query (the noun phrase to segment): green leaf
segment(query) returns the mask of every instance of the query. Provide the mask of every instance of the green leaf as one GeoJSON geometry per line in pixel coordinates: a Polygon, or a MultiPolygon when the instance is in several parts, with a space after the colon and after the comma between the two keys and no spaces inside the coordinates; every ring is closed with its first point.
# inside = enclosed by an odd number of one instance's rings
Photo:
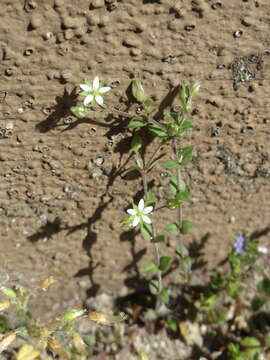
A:
{"type": "Polygon", "coordinates": [[[192,158],[193,146],[188,146],[178,151],[177,155],[179,162],[181,166],[186,165],[192,158]]]}
{"type": "Polygon", "coordinates": [[[256,295],[252,300],[251,306],[253,311],[256,312],[260,310],[267,302],[267,299],[263,297],[261,297],[256,295]]]}
{"type": "Polygon", "coordinates": [[[8,298],[12,299],[16,299],[17,295],[16,291],[11,288],[4,288],[6,287],[2,288],[1,290],[8,298]]]}
{"type": "Polygon", "coordinates": [[[187,119],[189,120],[186,120],[180,125],[179,134],[180,135],[182,136],[183,135],[190,129],[191,129],[193,125],[193,121],[191,119],[187,119]]]}
{"type": "Polygon", "coordinates": [[[167,138],[168,136],[166,132],[160,127],[149,124],[148,127],[149,131],[156,135],[157,136],[161,138],[167,138]]]}
{"type": "Polygon", "coordinates": [[[270,337],[267,337],[265,340],[266,346],[269,347],[270,347],[270,337]]]}
{"type": "Polygon", "coordinates": [[[180,192],[177,192],[176,197],[175,196],[176,200],[183,202],[186,202],[190,200],[191,194],[189,192],[185,192],[184,191],[180,192]]]}
{"type": "Polygon", "coordinates": [[[189,255],[189,249],[185,246],[183,245],[179,247],[176,250],[176,254],[182,258],[188,257],[189,255]]]}
{"type": "Polygon", "coordinates": [[[258,291],[261,292],[266,293],[264,294],[268,296],[269,298],[270,296],[270,279],[266,278],[265,278],[261,281],[260,281],[257,287],[258,291]]]}
{"type": "Polygon", "coordinates": [[[143,223],[140,228],[141,234],[145,240],[150,241],[152,238],[152,228],[150,224],[143,223]]]}
{"type": "Polygon", "coordinates": [[[139,157],[138,159],[136,159],[135,163],[133,163],[132,167],[140,171],[141,170],[143,170],[144,166],[142,161],[139,157]]]}
{"type": "Polygon", "coordinates": [[[149,275],[157,274],[159,271],[158,267],[157,266],[154,262],[149,262],[151,263],[146,264],[144,268],[144,273],[148,274],[149,275]]]}
{"type": "Polygon", "coordinates": [[[160,235],[156,237],[152,239],[151,238],[151,243],[161,243],[165,242],[165,237],[164,235],[160,235]]]}
{"type": "Polygon", "coordinates": [[[75,116],[79,118],[83,118],[88,114],[89,110],[86,108],[82,106],[78,106],[80,107],[71,107],[71,109],[70,109],[75,116]]]}
{"type": "Polygon", "coordinates": [[[176,162],[177,161],[172,160],[168,160],[169,161],[165,161],[163,164],[164,168],[169,169],[176,169],[181,168],[181,165],[176,162]]]}
{"type": "Polygon", "coordinates": [[[177,126],[179,126],[183,120],[178,114],[170,113],[171,112],[166,112],[165,115],[171,119],[177,126]]]}
{"type": "Polygon", "coordinates": [[[144,102],[144,106],[146,107],[150,107],[154,102],[154,100],[150,98],[147,98],[144,102]]]}
{"type": "Polygon", "coordinates": [[[137,101],[141,103],[144,101],[144,90],[140,80],[138,79],[133,79],[131,85],[132,94],[137,101]]]}
{"type": "Polygon", "coordinates": [[[167,304],[169,301],[169,294],[167,289],[163,289],[158,295],[157,297],[159,301],[165,304],[167,304]]]}
{"type": "Polygon", "coordinates": [[[243,339],[240,342],[240,346],[247,348],[249,348],[260,347],[261,345],[260,341],[257,338],[253,337],[247,337],[243,339]]]}
{"type": "Polygon", "coordinates": [[[170,265],[172,260],[172,258],[167,256],[162,256],[160,259],[160,263],[159,268],[161,271],[165,271],[170,265]]]}
{"type": "Polygon", "coordinates": [[[181,205],[181,201],[175,199],[171,199],[167,201],[166,206],[170,209],[174,209],[181,205]]]}
{"type": "Polygon", "coordinates": [[[179,191],[185,191],[186,187],[184,182],[181,178],[179,183],[179,187],[178,189],[177,178],[176,176],[171,176],[170,179],[170,183],[169,183],[171,191],[174,193],[178,192],[179,191]]]}
{"type": "Polygon", "coordinates": [[[135,133],[133,137],[131,142],[131,146],[132,150],[136,153],[138,152],[142,145],[142,139],[138,133],[135,133]]]}
{"type": "Polygon", "coordinates": [[[186,257],[182,259],[181,258],[180,265],[180,269],[185,273],[191,272],[190,271],[192,267],[193,262],[191,257],[187,256],[189,257],[186,257]]]}
{"type": "Polygon", "coordinates": [[[180,232],[179,226],[174,222],[170,223],[166,224],[166,225],[164,229],[165,231],[170,233],[174,235],[178,235],[180,232]]]}
{"type": "Polygon", "coordinates": [[[169,329],[175,332],[177,331],[178,327],[178,323],[176,319],[171,317],[167,317],[165,321],[166,324],[169,329]]]}
{"type": "Polygon", "coordinates": [[[195,226],[193,223],[188,220],[184,220],[183,219],[182,224],[180,231],[182,235],[183,234],[184,235],[189,233],[191,229],[195,226]]]}
{"type": "Polygon", "coordinates": [[[146,201],[145,201],[147,206],[154,206],[156,202],[154,196],[154,195],[151,189],[149,190],[148,191],[146,195],[146,201]]]}
{"type": "Polygon", "coordinates": [[[139,119],[135,118],[133,119],[128,123],[127,128],[142,127],[146,125],[147,124],[143,121],[139,119]]]}
{"type": "Polygon", "coordinates": [[[151,293],[152,294],[156,296],[157,296],[157,295],[159,291],[159,285],[158,280],[153,280],[155,279],[149,281],[149,289],[151,293]]]}

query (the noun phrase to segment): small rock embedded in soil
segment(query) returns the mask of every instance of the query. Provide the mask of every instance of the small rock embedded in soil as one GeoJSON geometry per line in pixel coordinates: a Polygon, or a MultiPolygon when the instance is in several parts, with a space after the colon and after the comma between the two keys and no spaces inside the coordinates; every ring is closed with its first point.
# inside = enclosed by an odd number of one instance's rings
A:
{"type": "Polygon", "coordinates": [[[105,4],[104,5],[104,0],[92,0],[90,4],[90,8],[96,9],[98,8],[102,8],[105,4]]]}
{"type": "Polygon", "coordinates": [[[30,25],[31,29],[35,30],[36,29],[40,27],[41,27],[42,23],[43,23],[43,19],[41,15],[39,14],[33,14],[31,17],[30,21],[30,25]]]}

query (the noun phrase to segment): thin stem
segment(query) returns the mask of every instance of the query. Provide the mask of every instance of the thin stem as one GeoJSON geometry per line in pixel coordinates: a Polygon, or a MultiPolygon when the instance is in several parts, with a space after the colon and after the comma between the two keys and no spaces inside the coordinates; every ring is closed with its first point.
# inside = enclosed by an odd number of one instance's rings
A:
{"type": "MultiPolygon", "coordinates": [[[[133,118],[137,115],[133,115],[123,111],[118,110],[112,107],[110,107],[106,109],[108,113],[113,114],[117,114],[124,117],[131,118],[133,118]]],[[[148,118],[148,120],[149,122],[154,124],[160,127],[161,125],[160,123],[153,118],[148,118]]]]}
{"type": "MultiPolygon", "coordinates": [[[[147,177],[145,171],[141,171],[141,175],[143,180],[144,196],[145,197],[146,197],[147,191],[147,177]]],[[[155,252],[156,256],[156,263],[159,268],[160,264],[160,260],[161,254],[160,256],[160,251],[159,247],[157,243],[154,243],[155,252]]],[[[157,275],[158,277],[158,294],[160,294],[162,290],[163,286],[162,285],[162,275],[160,270],[157,275]]],[[[157,234],[156,235],[156,231],[153,221],[152,223],[152,234],[153,238],[156,238],[157,234]]],[[[160,306],[160,301],[157,301],[156,308],[158,310],[160,306]]]]}
{"type": "MultiPolygon", "coordinates": [[[[180,204],[177,209],[177,221],[180,227],[182,226],[183,214],[182,207],[180,204]]],[[[178,162],[177,153],[177,143],[176,138],[173,138],[172,143],[173,152],[175,157],[175,161],[178,162]]],[[[178,190],[180,188],[181,176],[181,171],[179,167],[178,169],[176,169],[177,186],[178,190]]],[[[178,241],[180,248],[183,246],[183,241],[181,233],[180,232],[177,236],[178,241]]]]}
{"type": "Polygon", "coordinates": [[[151,162],[158,153],[163,145],[163,141],[160,141],[157,147],[153,153],[152,154],[150,158],[151,159],[149,159],[147,164],[150,164],[151,162]]]}

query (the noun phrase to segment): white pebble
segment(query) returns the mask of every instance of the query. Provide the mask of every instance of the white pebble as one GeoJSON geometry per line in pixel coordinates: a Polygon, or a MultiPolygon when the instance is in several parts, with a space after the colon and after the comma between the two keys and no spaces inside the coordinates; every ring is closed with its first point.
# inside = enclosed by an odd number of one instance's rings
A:
{"type": "Polygon", "coordinates": [[[268,252],[268,251],[267,247],[260,246],[259,245],[257,249],[258,251],[259,252],[265,254],[269,253],[268,252]]]}
{"type": "Polygon", "coordinates": [[[5,125],[5,129],[11,130],[11,128],[12,130],[14,126],[13,123],[8,123],[5,125]]]}

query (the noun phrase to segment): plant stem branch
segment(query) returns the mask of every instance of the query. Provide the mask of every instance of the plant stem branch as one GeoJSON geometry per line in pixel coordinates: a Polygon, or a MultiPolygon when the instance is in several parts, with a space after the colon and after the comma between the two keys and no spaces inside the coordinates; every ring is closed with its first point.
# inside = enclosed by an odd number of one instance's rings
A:
{"type": "MultiPolygon", "coordinates": [[[[177,209],[177,222],[180,227],[182,226],[183,217],[182,206],[181,204],[177,209]]],[[[178,162],[177,153],[177,143],[176,138],[173,138],[172,144],[173,152],[175,157],[175,161],[178,162]]],[[[177,187],[179,190],[181,178],[181,171],[179,167],[178,169],[176,169],[177,187]]],[[[178,241],[180,249],[183,245],[183,242],[182,235],[179,233],[177,236],[178,241]]]]}
{"type": "MultiPolygon", "coordinates": [[[[157,243],[154,243],[155,252],[156,260],[156,264],[159,268],[160,264],[160,260],[161,254],[160,256],[160,251],[159,247],[157,243]]],[[[141,174],[143,182],[144,193],[144,197],[146,197],[147,191],[147,177],[145,171],[141,171],[141,174]]],[[[162,284],[162,275],[160,270],[157,275],[158,277],[158,294],[161,293],[163,287],[162,284]]],[[[153,221],[152,223],[152,234],[153,238],[156,238],[157,234],[156,235],[156,231],[153,221]]],[[[157,301],[156,308],[158,309],[160,305],[160,303],[161,302],[157,301]]]]}

